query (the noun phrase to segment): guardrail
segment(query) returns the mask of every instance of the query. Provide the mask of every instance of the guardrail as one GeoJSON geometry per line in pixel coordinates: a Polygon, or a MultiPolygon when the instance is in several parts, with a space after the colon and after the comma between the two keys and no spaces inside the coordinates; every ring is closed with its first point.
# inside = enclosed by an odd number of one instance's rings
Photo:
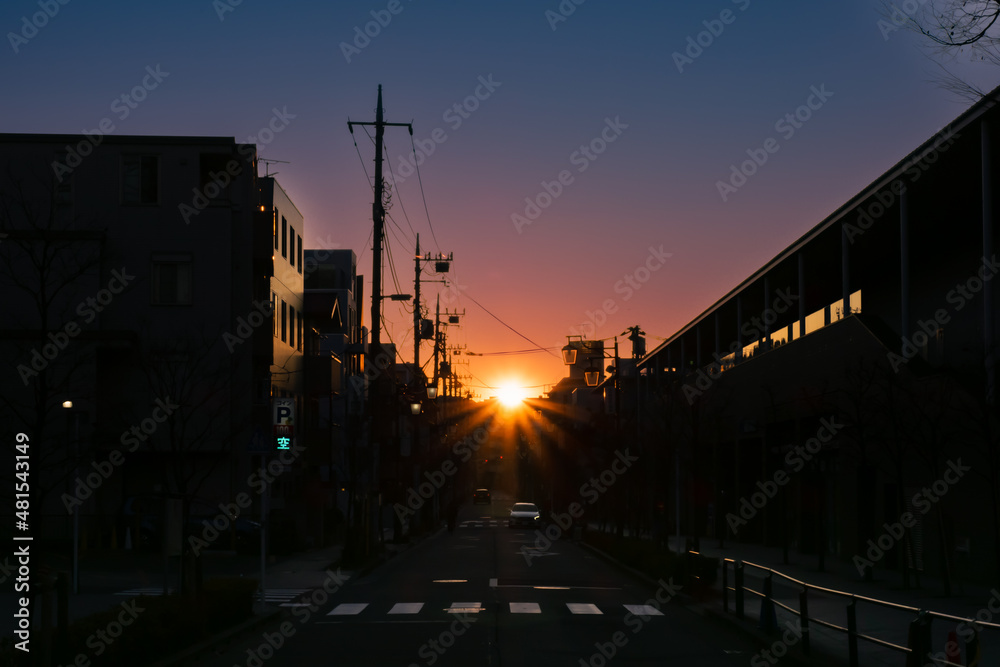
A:
{"type": "MultiPolygon", "coordinates": [[[[761,599],[761,627],[767,630],[777,630],[774,606],[782,608],[798,617],[802,651],[806,656],[810,655],[810,624],[814,624],[847,634],[850,667],[859,667],[858,639],[906,654],[906,667],[916,667],[933,663],[944,667],[968,667],[980,664],[979,637],[982,629],[1000,630],[999,624],[926,610],[809,584],[767,567],[744,561],[724,558],[722,562],[722,592],[724,613],[730,613],[730,592],[734,594],[734,612],[739,619],[745,618],[745,595],[749,593],[761,599]],[[859,603],[892,609],[913,616],[908,627],[908,640],[905,646],[858,631],[857,608],[859,603]],[[936,618],[966,624],[973,634],[965,643],[967,656],[965,665],[932,655],[931,624],[936,618]],[[845,599],[846,627],[809,614],[810,593],[845,599]],[[773,599],[773,579],[774,575],[800,589],[798,609],[773,599]],[[748,587],[744,584],[744,570],[747,566],[766,573],[761,592],[748,587]],[[730,564],[733,571],[733,584],[731,587],[729,576],[730,564]],[[926,662],[923,656],[928,656],[934,663],[926,662]]],[[[954,659],[954,651],[947,655],[954,659]]]]}

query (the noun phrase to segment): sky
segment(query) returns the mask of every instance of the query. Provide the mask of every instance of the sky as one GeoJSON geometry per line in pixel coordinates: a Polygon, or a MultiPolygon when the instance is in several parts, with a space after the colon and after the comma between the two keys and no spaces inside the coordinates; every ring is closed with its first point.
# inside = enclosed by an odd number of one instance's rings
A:
{"type": "MultiPolygon", "coordinates": [[[[260,155],[304,216],[306,248],[353,248],[370,297],[374,142],[360,127],[350,134],[347,121],[374,121],[378,85],[382,86],[386,122],[412,123],[413,137],[402,127],[389,127],[385,137],[385,177],[392,187],[384,293],[413,293],[415,235],[423,252],[454,254],[448,283],[423,283],[424,307],[465,314],[446,331],[466,387],[486,399],[507,383],[539,396],[566,374],[558,351],[571,335],[612,340],[636,324],[645,331],[650,351],[970,106],[935,82],[941,62],[988,89],[1000,82],[997,71],[926,54],[920,38],[884,19],[880,0],[767,3],[760,0],[671,1],[549,0],[490,2],[407,0],[354,1],[179,0],[168,3],[7,0],[0,7],[1,132],[80,133],[111,117],[116,135],[217,135],[257,144],[260,155]]],[[[396,343],[403,361],[413,360],[412,305],[385,301],[383,339],[396,343]]],[[[421,362],[432,353],[425,342],[421,362]]],[[[363,314],[370,327],[370,301],[363,314]]]]}

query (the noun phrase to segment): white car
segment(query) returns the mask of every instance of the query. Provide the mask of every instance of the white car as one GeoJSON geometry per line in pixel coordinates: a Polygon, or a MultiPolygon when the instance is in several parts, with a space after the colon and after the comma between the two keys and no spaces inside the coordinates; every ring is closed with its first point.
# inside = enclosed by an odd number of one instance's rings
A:
{"type": "Polygon", "coordinates": [[[532,503],[515,503],[510,509],[508,526],[512,528],[521,525],[529,527],[534,527],[539,525],[540,521],[540,516],[539,511],[536,505],[532,503]]]}

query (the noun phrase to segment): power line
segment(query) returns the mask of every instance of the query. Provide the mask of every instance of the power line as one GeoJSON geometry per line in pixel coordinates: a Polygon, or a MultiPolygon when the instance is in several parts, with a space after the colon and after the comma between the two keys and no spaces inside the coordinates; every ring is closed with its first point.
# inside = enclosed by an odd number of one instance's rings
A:
{"type": "Polygon", "coordinates": [[[485,312],[497,321],[517,335],[533,345],[538,349],[546,352],[557,358],[560,357],[550,350],[552,349],[543,347],[515,329],[510,325],[505,322],[480,303],[473,297],[466,292],[465,295],[485,312]]]}

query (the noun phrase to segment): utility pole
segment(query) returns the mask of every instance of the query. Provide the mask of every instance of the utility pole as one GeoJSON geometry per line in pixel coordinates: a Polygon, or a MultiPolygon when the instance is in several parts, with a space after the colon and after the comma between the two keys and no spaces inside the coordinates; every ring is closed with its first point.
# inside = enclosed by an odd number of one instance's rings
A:
{"type": "MultiPolygon", "coordinates": [[[[420,342],[424,339],[422,335],[422,325],[420,294],[420,282],[447,282],[442,280],[421,281],[421,262],[435,261],[435,272],[440,273],[445,273],[449,271],[450,263],[453,259],[452,252],[446,256],[440,253],[433,258],[429,252],[425,257],[420,256],[419,234],[416,234],[414,306],[414,365],[416,369],[420,368],[419,356],[420,342]]],[[[435,320],[434,338],[436,346],[437,324],[435,320]]],[[[438,297],[438,316],[440,312],[439,305],[440,297],[438,297]]],[[[433,374],[437,379],[437,370],[433,374]]],[[[437,360],[435,355],[435,366],[437,360]]]]}
{"type": "MultiPolygon", "coordinates": [[[[376,117],[374,122],[347,122],[352,136],[354,125],[375,127],[375,162],[374,191],[372,211],[373,227],[373,262],[372,275],[371,338],[368,356],[365,362],[367,372],[369,363],[377,370],[381,370],[380,361],[382,354],[380,338],[381,325],[382,277],[382,259],[385,215],[384,186],[382,173],[384,128],[388,126],[398,126],[407,127],[412,137],[413,131],[411,123],[388,123],[384,121],[382,102],[382,86],[378,85],[376,117]]],[[[389,420],[385,420],[389,393],[385,389],[390,378],[378,372],[374,377],[367,404],[367,416],[369,444],[373,451],[371,479],[379,480],[380,474],[378,469],[380,437],[385,434],[383,426],[389,420]]],[[[364,536],[360,538],[362,552],[367,556],[370,532],[367,524],[370,514],[366,514],[363,525],[364,536]]],[[[378,541],[382,541],[381,524],[381,509],[379,507],[377,524],[379,528],[378,541]]],[[[352,558],[358,555],[352,552],[357,545],[352,541],[350,550],[352,558]]],[[[363,505],[368,513],[368,490],[363,505]]]]}
{"type": "Polygon", "coordinates": [[[382,173],[384,128],[390,126],[407,127],[412,137],[413,131],[411,123],[389,123],[384,121],[382,102],[382,86],[378,85],[376,116],[375,122],[356,122],[348,121],[349,130],[353,135],[353,126],[375,126],[375,163],[373,216],[373,251],[371,325],[371,357],[380,354],[381,306],[382,246],[384,234],[385,215],[383,178],[382,173]]]}
{"type": "Polygon", "coordinates": [[[415,270],[413,311],[414,323],[414,374],[419,373],[420,367],[419,358],[419,354],[422,330],[421,324],[420,277],[421,273],[420,256],[419,233],[416,236],[415,261],[415,270]]]}

